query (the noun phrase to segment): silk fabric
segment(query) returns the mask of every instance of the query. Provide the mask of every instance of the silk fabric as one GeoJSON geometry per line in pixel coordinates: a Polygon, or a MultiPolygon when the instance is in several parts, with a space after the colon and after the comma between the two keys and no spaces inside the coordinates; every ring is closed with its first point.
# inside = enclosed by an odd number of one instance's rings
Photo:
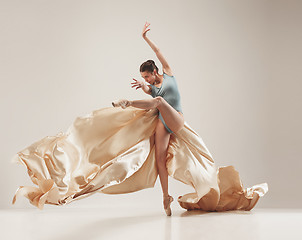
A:
{"type": "MultiPolygon", "coordinates": [[[[159,113],[156,108],[147,110],[131,107],[125,109],[110,107],[95,110],[85,116],[77,117],[65,133],[60,132],[55,136],[48,136],[32,144],[16,154],[12,160],[17,163],[23,164],[27,169],[29,177],[36,186],[20,186],[15,193],[12,203],[14,204],[17,198],[21,196],[28,198],[30,203],[40,209],[46,204],[63,205],[89,196],[95,193],[114,194],[128,193],[154,187],[158,174],[155,156],[155,148],[154,135],[159,113]]],[[[212,156],[200,136],[186,123],[180,131],[171,134],[167,155],[167,160],[166,164],[169,176],[194,188],[194,192],[179,196],[177,200],[181,207],[188,210],[198,209],[208,211],[245,210],[251,210],[257,202],[268,190],[267,183],[258,184],[248,188],[243,187],[238,173],[233,166],[226,166],[216,167],[212,156]]]]}

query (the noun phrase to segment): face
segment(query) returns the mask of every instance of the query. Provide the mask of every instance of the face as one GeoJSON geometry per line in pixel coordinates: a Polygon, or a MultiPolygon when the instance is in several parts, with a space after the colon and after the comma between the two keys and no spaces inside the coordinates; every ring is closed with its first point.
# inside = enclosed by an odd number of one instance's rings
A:
{"type": "Polygon", "coordinates": [[[145,81],[149,83],[150,84],[154,84],[155,80],[155,74],[153,73],[147,72],[149,71],[143,71],[145,72],[140,72],[143,79],[144,77],[145,81]]]}

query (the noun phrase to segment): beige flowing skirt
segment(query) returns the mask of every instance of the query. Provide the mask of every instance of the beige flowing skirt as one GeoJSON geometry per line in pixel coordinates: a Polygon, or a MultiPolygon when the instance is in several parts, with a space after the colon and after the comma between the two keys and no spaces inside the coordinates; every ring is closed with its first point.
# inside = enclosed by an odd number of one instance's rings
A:
{"type": "MultiPolygon", "coordinates": [[[[62,205],[87,197],[95,193],[116,194],[121,194],[133,192],[144,189],[154,187],[158,174],[155,156],[155,147],[154,138],[155,130],[158,119],[158,108],[148,110],[131,107],[125,109],[112,107],[107,107],[92,111],[90,114],[81,117],[77,117],[65,133],[61,132],[54,136],[48,136],[32,144],[16,154],[12,160],[26,166],[29,177],[36,186],[20,186],[13,197],[12,205],[20,195],[28,198],[31,204],[41,209],[47,204],[62,205]]],[[[171,134],[168,150],[166,166],[169,176],[193,187],[196,191],[178,197],[178,202],[182,208],[189,210],[198,209],[207,211],[250,210],[254,207],[260,197],[268,191],[267,183],[258,184],[248,188],[243,188],[238,172],[231,166],[225,166],[217,168],[211,155],[200,136],[185,122],[184,127],[176,133],[171,134]]]]}

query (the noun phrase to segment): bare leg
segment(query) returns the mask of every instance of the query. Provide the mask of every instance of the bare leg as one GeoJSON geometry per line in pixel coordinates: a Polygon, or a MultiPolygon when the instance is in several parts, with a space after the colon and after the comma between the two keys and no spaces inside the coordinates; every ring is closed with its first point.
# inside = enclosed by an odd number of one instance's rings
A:
{"type": "MultiPolygon", "coordinates": [[[[167,152],[170,136],[170,134],[166,129],[163,124],[159,119],[156,127],[155,138],[155,153],[158,171],[162,188],[163,196],[165,197],[169,195],[168,192],[168,174],[166,166],[166,162],[167,152]]],[[[164,204],[164,208],[166,208],[169,202],[169,198],[165,198],[163,204],[164,204]]]]}
{"type": "Polygon", "coordinates": [[[182,114],[178,112],[161,97],[159,96],[152,99],[135,100],[131,101],[130,102],[130,106],[132,106],[138,108],[147,109],[156,108],[160,111],[163,118],[168,127],[174,132],[176,132],[180,130],[184,125],[184,118],[182,114]]]}

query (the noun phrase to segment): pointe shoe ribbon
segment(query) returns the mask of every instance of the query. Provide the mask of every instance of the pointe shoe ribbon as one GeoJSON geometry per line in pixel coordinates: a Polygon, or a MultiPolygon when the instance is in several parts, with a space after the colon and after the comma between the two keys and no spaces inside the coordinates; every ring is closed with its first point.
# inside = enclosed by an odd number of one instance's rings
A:
{"type": "Polygon", "coordinates": [[[120,106],[124,109],[130,106],[130,101],[129,101],[125,99],[118,99],[120,100],[113,101],[112,104],[114,107],[118,107],[120,106]]]}

